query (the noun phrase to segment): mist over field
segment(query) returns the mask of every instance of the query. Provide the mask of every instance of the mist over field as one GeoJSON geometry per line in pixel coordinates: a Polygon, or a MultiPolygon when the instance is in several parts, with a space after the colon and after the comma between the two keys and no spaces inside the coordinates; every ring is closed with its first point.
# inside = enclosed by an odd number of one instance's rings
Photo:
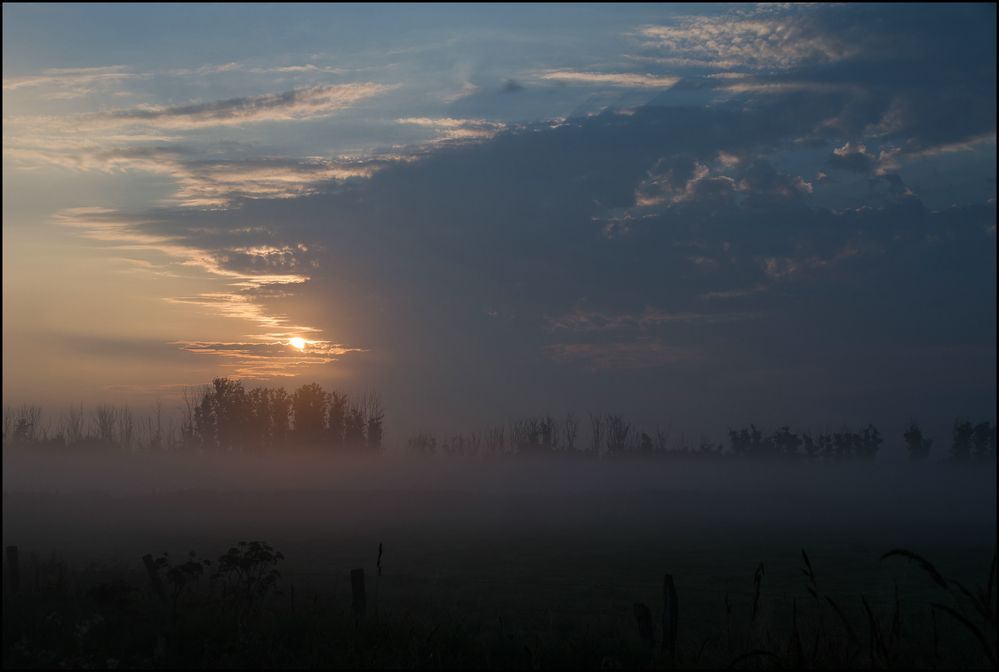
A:
{"type": "Polygon", "coordinates": [[[995,465],[911,464],[800,464],[747,460],[704,462],[696,460],[592,460],[550,457],[452,458],[387,457],[356,459],[312,455],[231,457],[154,455],[53,457],[8,454],[4,458],[4,540],[43,550],[59,550],[87,560],[126,558],[168,546],[177,551],[221,548],[237,539],[265,538],[293,556],[313,557],[306,549],[326,547],[360,560],[372,554],[378,541],[423,558],[470,539],[530,545],[530,540],[544,534],[597,549],[617,538],[660,544],[674,552],[691,551],[706,544],[734,549],[763,535],[784,551],[816,545],[825,548],[861,543],[873,553],[898,546],[989,548],[996,522],[995,465]]]}

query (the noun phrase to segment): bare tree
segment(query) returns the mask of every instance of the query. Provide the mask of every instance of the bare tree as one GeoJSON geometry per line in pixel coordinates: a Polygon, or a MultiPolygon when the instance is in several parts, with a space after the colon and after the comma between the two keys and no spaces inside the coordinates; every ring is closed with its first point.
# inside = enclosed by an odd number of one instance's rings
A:
{"type": "Polygon", "coordinates": [[[197,402],[197,397],[195,392],[188,388],[184,388],[182,395],[184,404],[183,414],[181,422],[181,443],[184,448],[194,448],[197,444],[194,413],[197,402]]]}
{"type": "Polygon", "coordinates": [[[117,422],[117,410],[112,406],[105,404],[101,404],[95,410],[93,416],[94,432],[98,440],[102,443],[109,446],[114,443],[115,435],[115,429],[117,422]]]}
{"type": "Polygon", "coordinates": [[[506,448],[505,434],[505,430],[503,426],[494,426],[488,428],[486,432],[485,443],[486,450],[492,454],[499,454],[505,452],[506,448]]]}
{"type": "Polygon", "coordinates": [[[33,443],[38,440],[41,435],[41,426],[42,410],[40,406],[24,404],[14,409],[9,406],[5,409],[4,427],[4,438],[5,446],[8,441],[12,444],[19,444],[24,445],[33,443]]]}
{"type": "Polygon", "coordinates": [[[77,406],[71,406],[68,411],[64,424],[64,435],[67,445],[73,445],[78,443],[84,439],[84,413],[82,405],[77,406]]]}
{"type": "Polygon", "coordinates": [[[629,449],[632,437],[631,436],[632,429],[630,424],[620,415],[608,414],[606,421],[607,425],[606,444],[608,454],[621,454],[625,452],[629,449]]]}
{"type": "Polygon", "coordinates": [[[566,416],[563,422],[564,449],[568,452],[574,452],[576,439],[578,432],[578,425],[574,413],[570,412],[566,416]]]}
{"type": "Polygon", "coordinates": [[[128,406],[123,406],[117,411],[118,421],[118,432],[119,442],[124,451],[132,452],[135,432],[135,424],[133,412],[128,406]]]}
{"type": "Polygon", "coordinates": [[[671,426],[667,425],[665,431],[657,424],[655,442],[655,450],[662,454],[668,453],[668,444],[671,431],[671,426]]]}
{"type": "Polygon", "coordinates": [[[605,430],[603,417],[600,415],[595,415],[590,413],[591,435],[591,451],[594,456],[599,456],[602,451],[604,432],[605,430]]]}
{"type": "Polygon", "coordinates": [[[382,448],[384,410],[379,396],[374,393],[369,393],[365,399],[366,431],[367,450],[371,453],[376,453],[381,452],[382,448]]]}

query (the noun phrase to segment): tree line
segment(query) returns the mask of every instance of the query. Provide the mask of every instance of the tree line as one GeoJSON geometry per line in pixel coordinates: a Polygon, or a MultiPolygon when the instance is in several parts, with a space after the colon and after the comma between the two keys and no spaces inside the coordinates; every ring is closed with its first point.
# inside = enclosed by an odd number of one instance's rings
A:
{"type": "Polygon", "coordinates": [[[322,449],[331,451],[377,453],[382,450],[384,411],[378,395],[371,394],[354,397],[339,391],[328,392],[316,383],[304,385],[290,393],[281,387],[258,387],[247,389],[241,381],[221,377],[197,391],[185,391],[180,422],[165,417],[159,402],[150,416],[139,419],[129,407],[100,404],[88,415],[81,406],[71,407],[54,426],[42,424],[42,407],[30,405],[5,406],[3,421],[3,446],[19,447],[93,449],[198,451],[207,452],[259,452],[278,451],[293,447],[322,449]]]}
{"type": "MultiPolygon", "coordinates": [[[[691,441],[683,435],[674,438],[668,428],[657,427],[652,432],[639,429],[619,414],[591,414],[582,422],[572,412],[560,420],[548,415],[522,418],[505,425],[490,426],[484,432],[441,436],[424,432],[411,436],[406,443],[411,454],[466,456],[486,454],[553,455],[603,457],[650,456],[683,457],[747,457],[801,459],[817,461],[836,461],[875,458],[885,441],[879,429],[871,423],[859,430],[843,429],[831,432],[795,432],[787,425],[766,432],[753,425],[728,431],[728,444],[716,443],[707,438],[691,441]]],[[[988,421],[975,424],[959,419],[954,425],[951,449],[946,457],[958,462],[995,459],[995,425],[988,421]]],[[[918,424],[912,422],[902,435],[911,461],[920,461],[929,457],[934,442],[924,435],[918,424]]]]}
{"type": "MultiPolygon", "coordinates": [[[[241,381],[220,377],[198,391],[185,391],[180,421],[165,416],[159,403],[150,416],[138,418],[131,409],[103,404],[86,414],[82,406],[71,407],[55,426],[43,424],[41,406],[4,406],[3,446],[144,451],[181,450],[207,452],[275,452],[299,446],[329,451],[375,454],[382,453],[384,411],[377,395],[350,396],[337,390],[328,392],[316,383],[301,386],[289,394],[283,387],[245,387],[241,381]]],[[[593,457],[655,456],[713,458],[730,457],[795,459],[817,461],[874,459],[885,442],[879,429],[872,423],[858,430],[845,428],[831,432],[796,432],[786,425],[767,432],[753,425],[728,431],[727,445],[704,438],[694,441],[658,426],[652,431],[642,430],[619,414],[590,414],[582,419],[571,413],[561,418],[545,415],[523,417],[507,424],[490,426],[483,432],[442,436],[422,432],[409,438],[404,447],[410,454],[455,456],[488,455],[551,455],[593,457]]],[[[950,448],[936,454],[959,463],[996,459],[996,429],[991,421],[973,422],[963,419],[954,421],[950,448]]],[[[935,444],[914,421],[901,436],[911,461],[927,460],[935,444]]]]}

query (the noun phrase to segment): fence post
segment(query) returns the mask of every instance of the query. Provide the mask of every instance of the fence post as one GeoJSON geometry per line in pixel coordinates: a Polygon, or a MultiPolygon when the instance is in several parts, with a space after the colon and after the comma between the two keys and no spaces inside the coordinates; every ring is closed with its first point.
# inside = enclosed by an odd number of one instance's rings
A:
{"type": "Polygon", "coordinates": [[[650,648],[654,646],[654,640],[652,618],[651,610],[645,603],[633,603],[633,611],[638,627],[640,637],[650,648]]]}
{"type": "Polygon", "coordinates": [[[351,569],[352,606],[356,616],[364,616],[366,609],[366,598],[365,587],[364,570],[360,568],[351,569]]]}
{"type": "Polygon", "coordinates": [[[6,547],[6,553],[8,564],[8,589],[11,594],[18,594],[20,586],[19,551],[17,545],[11,545],[6,547]]]}
{"type": "Polygon", "coordinates": [[[663,600],[663,650],[675,655],[676,651],[678,612],[678,602],[673,577],[667,573],[664,577],[663,600]]]}

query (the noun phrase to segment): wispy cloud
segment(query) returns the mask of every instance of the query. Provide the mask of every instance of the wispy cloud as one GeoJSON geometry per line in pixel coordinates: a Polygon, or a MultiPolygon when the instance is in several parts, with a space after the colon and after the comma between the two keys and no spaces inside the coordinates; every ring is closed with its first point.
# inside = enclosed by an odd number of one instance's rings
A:
{"type": "Polygon", "coordinates": [[[3,79],[3,92],[10,92],[27,89],[45,89],[45,97],[66,99],[80,97],[94,92],[100,88],[119,84],[124,81],[148,78],[149,74],[137,73],[122,64],[113,66],[70,68],[55,68],[43,70],[41,74],[3,79]]]}
{"type": "MultiPolygon", "coordinates": [[[[237,198],[289,198],[309,195],[316,192],[323,184],[355,178],[366,178],[393,161],[394,157],[328,159],[320,157],[269,157],[218,159],[200,156],[194,148],[177,143],[131,146],[127,145],[109,146],[91,141],[84,143],[66,138],[28,139],[18,138],[11,141],[4,151],[6,158],[30,165],[46,164],[86,172],[116,173],[133,171],[170,176],[178,186],[173,200],[182,205],[196,207],[224,207],[237,198]]],[[[133,140],[127,136],[119,139],[133,140]]]]}
{"type": "Polygon", "coordinates": [[[481,90],[480,87],[471,83],[466,81],[458,91],[444,96],[443,100],[447,103],[452,103],[464,98],[471,96],[477,93],[481,90]]]}
{"type": "Polygon", "coordinates": [[[299,349],[291,346],[287,340],[247,342],[178,341],[173,344],[188,352],[198,355],[210,356],[220,360],[220,366],[230,370],[230,375],[241,378],[264,379],[297,376],[305,370],[316,366],[335,362],[344,355],[365,350],[321,340],[305,339],[305,348],[299,349]]]}
{"type": "Polygon", "coordinates": [[[635,73],[611,73],[576,70],[550,70],[541,74],[539,78],[546,80],[577,84],[610,86],[615,87],[668,89],[674,86],[681,78],[676,76],[635,73]]]}
{"type": "Polygon", "coordinates": [[[92,121],[98,125],[134,124],[181,129],[280,121],[296,121],[329,116],[358,102],[387,91],[394,87],[382,84],[366,82],[335,85],[323,85],[303,88],[281,93],[236,98],[218,101],[170,106],[148,106],[117,110],[93,117],[92,121]]]}
{"type": "Polygon", "coordinates": [[[438,140],[476,140],[489,139],[506,128],[505,123],[481,119],[462,119],[443,117],[432,118],[428,117],[408,117],[397,119],[397,123],[425,127],[435,130],[438,134],[438,140]]]}

